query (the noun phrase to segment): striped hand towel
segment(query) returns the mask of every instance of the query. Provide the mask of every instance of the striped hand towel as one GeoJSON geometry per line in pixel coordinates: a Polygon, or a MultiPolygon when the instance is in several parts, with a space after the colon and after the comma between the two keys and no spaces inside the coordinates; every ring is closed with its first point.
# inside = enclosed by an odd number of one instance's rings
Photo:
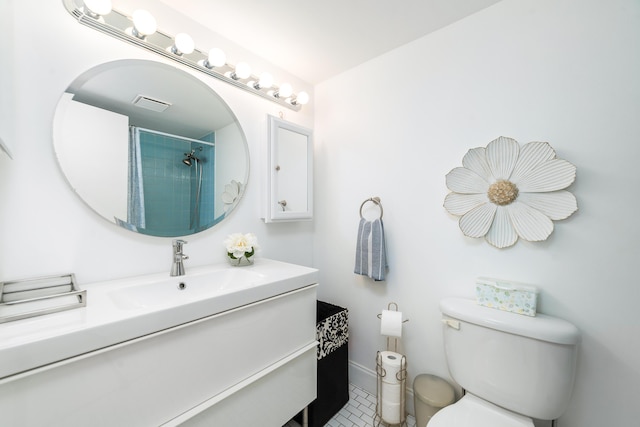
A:
{"type": "Polygon", "coordinates": [[[359,225],[357,240],[355,266],[354,273],[367,276],[377,281],[384,281],[387,267],[385,238],[383,224],[381,219],[376,219],[372,221],[368,221],[362,218],[359,225]]]}

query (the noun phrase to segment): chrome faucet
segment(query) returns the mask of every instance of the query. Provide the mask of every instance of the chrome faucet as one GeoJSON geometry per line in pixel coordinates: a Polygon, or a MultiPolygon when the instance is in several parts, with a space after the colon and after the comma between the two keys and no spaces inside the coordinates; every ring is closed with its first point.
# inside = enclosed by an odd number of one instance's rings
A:
{"type": "Polygon", "coordinates": [[[183,253],[183,245],[187,243],[187,241],[181,240],[173,240],[172,244],[173,248],[173,261],[170,274],[172,276],[180,276],[185,275],[185,270],[183,262],[184,259],[188,259],[189,257],[183,253]]]}

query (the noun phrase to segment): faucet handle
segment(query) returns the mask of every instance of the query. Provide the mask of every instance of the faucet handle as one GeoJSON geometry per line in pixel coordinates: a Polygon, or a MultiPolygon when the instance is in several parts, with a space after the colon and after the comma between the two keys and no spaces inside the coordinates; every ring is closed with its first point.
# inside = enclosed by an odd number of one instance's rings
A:
{"type": "Polygon", "coordinates": [[[172,244],[175,249],[176,248],[177,251],[181,251],[182,249],[183,244],[187,244],[188,242],[184,240],[178,239],[176,239],[172,241],[172,244]]]}

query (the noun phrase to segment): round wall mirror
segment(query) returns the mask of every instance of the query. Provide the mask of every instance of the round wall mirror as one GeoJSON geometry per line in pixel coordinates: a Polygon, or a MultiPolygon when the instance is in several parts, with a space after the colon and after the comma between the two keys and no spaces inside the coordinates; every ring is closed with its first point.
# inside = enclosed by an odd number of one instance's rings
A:
{"type": "Polygon", "coordinates": [[[249,157],[246,139],[237,119],[224,101],[208,86],[190,74],[166,64],[143,60],[120,60],[99,65],[87,71],[74,80],[62,96],[55,111],[53,127],[54,148],[63,173],[76,194],[94,210],[109,221],[134,232],[163,237],[190,235],[212,227],[226,217],[236,206],[243,193],[249,174],[249,157]]]}

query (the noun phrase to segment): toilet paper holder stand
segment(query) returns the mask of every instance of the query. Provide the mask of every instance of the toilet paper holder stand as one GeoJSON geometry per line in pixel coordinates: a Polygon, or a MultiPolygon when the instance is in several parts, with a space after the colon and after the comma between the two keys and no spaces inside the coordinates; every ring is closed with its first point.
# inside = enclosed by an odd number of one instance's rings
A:
{"type": "Polygon", "coordinates": [[[407,427],[406,414],[406,381],[407,377],[406,360],[406,356],[401,355],[400,366],[394,378],[386,372],[383,366],[382,353],[378,350],[376,360],[377,387],[376,398],[376,405],[373,423],[374,427],[385,426],[396,426],[407,427]],[[391,396],[386,392],[390,389],[398,390],[399,396],[391,396]],[[397,412],[395,412],[393,406],[397,405],[397,412]],[[393,403],[388,403],[391,398],[393,403]],[[399,402],[398,406],[395,402],[399,402]],[[391,409],[388,405],[392,405],[391,409]]]}
{"type": "MultiPolygon", "coordinates": [[[[396,426],[407,427],[406,414],[406,385],[407,373],[406,356],[401,355],[400,365],[394,379],[391,375],[388,375],[383,365],[383,359],[382,352],[378,351],[376,358],[376,373],[377,379],[376,408],[373,423],[374,427],[385,426],[396,426]],[[388,401],[385,397],[385,391],[392,387],[399,388],[399,400],[398,413],[391,413],[383,410],[383,403],[388,401]],[[385,382],[387,386],[383,386],[385,382]]],[[[397,353],[398,339],[394,338],[393,351],[390,345],[390,337],[387,337],[387,351],[392,351],[397,353]]],[[[398,306],[395,302],[388,303],[388,310],[398,311],[398,306]]],[[[403,324],[409,321],[407,319],[402,321],[403,324]]],[[[382,313],[376,316],[381,319],[382,313]]]]}
{"type": "MultiPolygon", "coordinates": [[[[397,352],[398,343],[398,339],[397,338],[393,338],[394,342],[394,349],[392,350],[390,346],[390,341],[391,337],[387,337],[387,350],[389,351],[393,351],[397,352]]],[[[398,304],[394,302],[390,302],[387,307],[387,310],[392,311],[398,311],[398,304]]],[[[377,314],[377,318],[381,320],[382,318],[382,313],[378,313],[380,314],[377,314]]],[[[406,319],[401,321],[403,324],[408,322],[410,320],[406,319]]]]}

